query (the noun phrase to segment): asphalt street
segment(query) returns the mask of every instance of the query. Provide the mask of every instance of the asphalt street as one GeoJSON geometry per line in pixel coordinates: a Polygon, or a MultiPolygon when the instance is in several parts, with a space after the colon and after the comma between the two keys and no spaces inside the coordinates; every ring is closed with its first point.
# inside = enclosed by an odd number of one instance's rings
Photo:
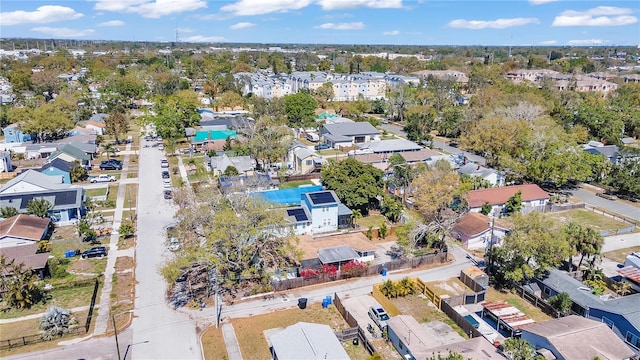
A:
{"type": "Polygon", "coordinates": [[[163,199],[163,184],[160,163],[164,153],[153,146],[140,150],[140,156],[138,206],[138,241],[136,247],[136,267],[135,271],[137,283],[135,291],[136,295],[133,325],[133,343],[149,341],[148,346],[135,346],[131,350],[132,359],[201,359],[201,351],[195,323],[184,314],[173,310],[166,301],[166,285],[158,270],[169,253],[165,248],[166,226],[172,223],[176,209],[172,201],[163,199]]]}

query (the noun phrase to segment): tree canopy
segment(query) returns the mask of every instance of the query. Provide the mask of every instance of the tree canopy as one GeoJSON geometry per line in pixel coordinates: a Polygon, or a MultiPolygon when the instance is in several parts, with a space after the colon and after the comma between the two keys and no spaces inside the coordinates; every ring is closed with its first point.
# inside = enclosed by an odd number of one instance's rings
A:
{"type": "Polygon", "coordinates": [[[303,127],[313,122],[315,115],[315,110],[318,106],[317,102],[310,94],[303,92],[284,96],[284,105],[287,118],[291,127],[303,127]]]}
{"type": "Polygon", "coordinates": [[[364,164],[352,158],[348,158],[341,161],[336,161],[331,159],[327,165],[323,166],[321,180],[323,185],[330,190],[334,190],[336,194],[345,205],[350,208],[360,210],[362,214],[366,214],[370,208],[379,206],[378,199],[382,194],[383,181],[382,183],[383,172],[370,164],[364,164]]]}

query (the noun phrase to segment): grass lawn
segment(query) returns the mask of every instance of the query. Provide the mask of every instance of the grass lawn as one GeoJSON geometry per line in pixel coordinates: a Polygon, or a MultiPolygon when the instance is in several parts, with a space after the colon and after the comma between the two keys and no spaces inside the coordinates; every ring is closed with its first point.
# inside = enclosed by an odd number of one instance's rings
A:
{"type": "Polygon", "coordinates": [[[138,177],[138,173],[137,171],[133,171],[129,170],[127,173],[127,178],[136,178],[138,177]]]}
{"type": "Polygon", "coordinates": [[[361,228],[365,230],[369,229],[369,227],[376,228],[377,228],[381,225],[383,221],[386,221],[386,218],[382,215],[370,215],[356,220],[356,222],[360,227],[361,228]]]}
{"type": "Polygon", "coordinates": [[[117,199],[117,195],[119,186],[120,185],[113,184],[109,185],[109,193],[107,199],[109,201],[113,201],[115,205],[115,203],[117,199]]]}
{"type": "Polygon", "coordinates": [[[635,247],[631,247],[603,253],[602,255],[607,258],[611,260],[615,261],[621,264],[624,264],[626,257],[630,254],[634,252],[640,252],[640,246],[633,246],[635,247]]]}
{"type": "Polygon", "coordinates": [[[100,196],[104,196],[106,192],[106,186],[105,188],[87,189],[85,192],[86,196],[93,198],[93,197],[100,196]]]}
{"type": "MultiPolygon", "coordinates": [[[[22,336],[35,335],[39,333],[39,318],[5,324],[0,324],[0,334],[2,334],[2,339],[13,339],[22,336]]],[[[84,334],[65,337],[51,341],[38,343],[0,351],[0,358],[2,358],[23,353],[32,352],[54,348],[58,346],[58,342],[62,340],[69,340],[78,337],[87,336],[84,334]]],[[[85,325],[88,311],[82,311],[73,313],[81,327],[85,325]]],[[[90,330],[91,333],[95,325],[95,321],[93,321],[90,330]]]]}
{"type": "Polygon", "coordinates": [[[602,230],[613,231],[629,227],[630,225],[613,219],[590,210],[582,209],[575,209],[552,213],[548,215],[564,224],[565,223],[574,222],[595,228],[597,230],[602,230]]]}
{"type": "Polygon", "coordinates": [[[319,154],[325,156],[335,155],[339,155],[344,154],[341,150],[335,149],[324,149],[326,150],[322,150],[318,151],[319,154]]]}
{"type": "MultiPolygon", "coordinates": [[[[274,312],[267,314],[231,320],[235,330],[243,357],[251,360],[263,359],[267,360],[271,358],[267,342],[263,332],[265,330],[289,326],[301,321],[324,324],[329,325],[332,329],[340,331],[349,327],[333,305],[325,309],[321,307],[320,303],[309,304],[305,310],[303,310],[297,308],[274,312]]],[[[205,354],[211,353],[206,347],[204,350],[205,354]]]]}
{"type": "Polygon", "coordinates": [[[126,184],[124,204],[123,206],[126,208],[132,207],[136,207],[138,188],[138,184],[126,184]]]}
{"type": "Polygon", "coordinates": [[[304,180],[300,181],[295,181],[282,183],[279,187],[279,189],[284,189],[297,188],[301,186],[310,185],[314,185],[312,184],[314,183],[309,180],[304,180]]]}
{"type": "Polygon", "coordinates": [[[551,320],[551,318],[540,310],[540,309],[529,303],[525,300],[516,295],[509,292],[504,292],[498,291],[492,288],[489,288],[486,296],[486,300],[492,302],[492,301],[503,300],[507,302],[521,311],[532,319],[537,322],[541,322],[551,320]]]}
{"type": "MultiPolygon", "coordinates": [[[[24,309],[20,310],[16,309],[10,309],[0,312],[0,319],[16,318],[39,313],[45,312],[48,307],[54,305],[69,309],[77,307],[90,305],[90,302],[94,287],[94,285],[80,287],[56,290],[55,288],[49,292],[50,296],[50,299],[44,303],[38,303],[28,309],[24,309]]],[[[2,302],[2,308],[6,310],[6,305],[2,302]]],[[[6,338],[5,334],[2,332],[2,338],[6,338]]]]}
{"type": "Polygon", "coordinates": [[[217,360],[228,359],[228,355],[227,353],[221,328],[216,328],[213,326],[204,331],[201,337],[201,341],[205,359],[213,359],[217,360]]]}
{"type": "MultiPolygon", "coordinates": [[[[122,214],[122,221],[127,220],[131,221],[132,218],[133,220],[134,224],[136,220],[136,211],[134,210],[128,211],[130,210],[124,210],[122,214]]],[[[127,207],[124,208],[127,209],[127,207]]]]}
{"type": "Polygon", "coordinates": [[[423,323],[434,321],[440,321],[445,323],[450,326],[452,329],[465,338],[468,337],[459,326],[443,312],[438,309],[424,296],[411,295],[409,296],[390,299],[403,314],[413,316],[418,322],[423,323]]]}

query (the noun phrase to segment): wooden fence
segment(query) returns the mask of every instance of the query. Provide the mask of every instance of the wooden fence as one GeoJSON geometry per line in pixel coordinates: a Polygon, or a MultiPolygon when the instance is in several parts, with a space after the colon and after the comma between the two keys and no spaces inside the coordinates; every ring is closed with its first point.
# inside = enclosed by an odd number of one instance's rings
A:
{"type": "Polygon", "coordinates": [[[440,309],[451,319],[471,338],[477,337],[481,337],[483,335],[479,331],[452,307],[447,301],[447,298],[441,302],[440,309]]]}
{"type": "Polygon", "coordinates": [[[561,316],[559,312],[554,309],[547,301],[530,292],[523,287],[517,284],[515,284],[513,289],[517,289],[516,294],[531,304],[537,307],[546,314],[553,318],[558,318],[561,316]]]}
{"type": "Polygon", "coordinates": [[[377,302],[385,309],[390,316],[395,316],[403,314],[395,305],[390,299],[383,295],[380,289],[380,284],[373,285],[372,295],[377,302]]]}
{"type": "MultiPolygon", "coordinates": [[[[447,258],[447,253],[440,253],[438,254],[431,254],[419,257],[408,259],[399,259],[383,264],[369,265],[364,272],[356,276],[368,276],[379,275],[384,268],[389,271],[407,268],[415,268],[420,266],[446,262],[447,258]]],[[[329,276],[325,275],[304,279],[301,277],[290,279],[272,281],[272,285],[273,291],[282,291],[339,280],[355,277],[353,274],[346,274],[339,272],[335,275],[329,276]]]]}
{"type": "Polygon", "coordinates": [[[351,314],[343,305],[337,293],[334,293],[334,304],[336,308],[348,324],[353,328],[357,328],[357,335],[360,341],[370,355],[373,355],[376,351],[374,347],[368,339],[364,331],[358,324],[355,318],[351,314]]]}

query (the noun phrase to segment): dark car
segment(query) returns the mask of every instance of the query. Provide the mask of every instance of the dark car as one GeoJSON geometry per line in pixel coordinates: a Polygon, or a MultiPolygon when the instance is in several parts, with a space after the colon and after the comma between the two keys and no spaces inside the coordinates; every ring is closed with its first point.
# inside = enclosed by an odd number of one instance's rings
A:
{"type": "Polygon", "coordinates": [[[330,147],[330,145],[325,143],[326,144],[319,144],[314,146],[315,150],[322,150],[329,149],[330,147]]]}
{"type": "Polygon", "coordinates": [[[164,190],[164,199],[172,199],[172,191],[170,190],[164,190]]]}
{"type": "Polygon", "coordinates": [[[169,179],[170,177],[170,175],[168,171],[162,171],[162,178],[165,179],[169,179]]]}
{"type": "Polygon", "coordinates": [[[100,166],[100,170],[120,170],[122,169],[122,165],[118,163],[112,162],[102,162],[100,166]]]}
{"type": "Polygon", "coordinates": [[[92,247],[91,249],[84,251],[81,255],[83,259],[89,258],[93,258],[97,257],[102,258],[106,256],[107,256],[107,252],[106,247],[102,246],[97,246],[99,247],[92,247]]]}

